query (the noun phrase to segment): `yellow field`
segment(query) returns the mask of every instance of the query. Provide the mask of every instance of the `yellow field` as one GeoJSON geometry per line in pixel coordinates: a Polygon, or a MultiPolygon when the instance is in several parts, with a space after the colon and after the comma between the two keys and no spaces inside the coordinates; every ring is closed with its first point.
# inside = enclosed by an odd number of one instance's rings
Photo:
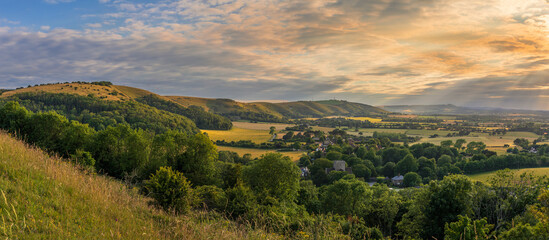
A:
{"type": "Polygon", "coordinates": [[[268,130],[257,130],[245,129],[234,127],[230,130],[201,130],[207,133],[211,140],[215,141],[220,140],[224,140],[228,142],[232,141],[249,140],[255,143],[261,143],[266,142],[270,139],[271,135],[270,135],[268,130]]]}
{"type": "MultiPolygon", "coordinates": [[[[269,152],[278,152],[274,150],[259,149],[243,148],[242,148],[223,146],[217,146],[218,150],[225,151],[230,151],[238,153],[241,156],[248,153],[252,155],[252,158],[260,157],[262,155],[269,152]]],[[[279,152],[285,156],[289,156],[293,161],[297,161],[305,152],[301,151],[293,151],[289,152],[279,152]]]]}
{"type": "MultiPolygon", "coordinates": [[[[536,176],[549,176],[549,168],[545,167],[547,168],[530,168],[515,170],[511,170],[516,174],[514,175],[519,175],[526,172],[530,172],[534,174],[536,176]]],[[[493,172],[489,172],[476,174],[467,175],[472,179],[478,181],[485,182],[485,183],[489,181],[491,177],[495,174],[496,171],[491,171],[493,172]]]]}
{"type": "MultiPolygon", "coordinates": [[[[377,123],[382,121],[382,119],[380,118],[362,117],[353,117],[335,116],[329,116],[324,118],[342,118],[354,120],[363,121],[369,121],[373,123],[377,123]]],[[[310,120],[315,120],[319,118],[305,118],[303,119],[310,120]]]]}
{"type": "Polygon", "coordinates": [[[256,130],[265,130],[269,131],[271,126],[275,127],[277,132],[283,130],[287,127],[291,127],[296,125],[290,124],[270,123],[259,123],[239,122],[233,122],[233,126],[239,128],[243,129],[256,130]]]}

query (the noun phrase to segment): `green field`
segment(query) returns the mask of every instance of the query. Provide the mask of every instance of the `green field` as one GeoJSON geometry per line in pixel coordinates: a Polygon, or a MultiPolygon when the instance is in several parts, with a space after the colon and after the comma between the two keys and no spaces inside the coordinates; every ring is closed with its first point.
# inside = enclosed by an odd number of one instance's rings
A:
{"type": "MultiPolygon", "coordinates": [[[[519,175],[526,172],[528,173],[532,173],[536,176],[549,176],[549,168],[525,168],[527,169],[511,170],[516,174],[514,175],[519,175]]],[[[488,172],[476,174],[467,175],[472,179],[478,181],[484,182],[488,182],[491,177],[495,175],[496,171],[490,171],[492,172],[488,172]]]]}
{"type": "MultiPolygon", "coordinates": [[[[217,146],[218,150],[225,151],[230,151],[238,153],[241,156],[248,153],[252,155],[252,158],[260,157],[262,155],[269,152],[278,152],[275,150],[260,149],[250,148],[241,148],[235,147],[221,146],[217,146]]],[[[305,152],[301,151],[291,151],[287,152],[279,152],[285,156],[289,156],[293,161],[297,161],[305,152]]]]}

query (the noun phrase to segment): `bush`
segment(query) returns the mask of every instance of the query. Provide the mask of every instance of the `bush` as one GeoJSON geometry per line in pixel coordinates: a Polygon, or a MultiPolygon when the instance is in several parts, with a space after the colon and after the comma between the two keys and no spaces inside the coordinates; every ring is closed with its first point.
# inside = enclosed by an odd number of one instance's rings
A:
{"type": "Polygon", "coordinates": [[[201,202],[201,207],[207,209],[222,210],[226,208],[227,204],[227,198],[225,192],[220,188],[215,186],[208,185],[204,186],[199,186],[196,190],[197,195],[201,202]]]}
{"type": "Polygon", "coordinates": [[[76,154],[70,156],[76,161],[76,163],[85,168],[91,170],[93,170],[95,165],[95,160],[89,152],[85,151],[79,149],[79,150],[76,151],[76,154]]]}
{"type": "Polygon", "coordinates": [[[194,197],[190,182],[180,172],[174,171],[169,167],[161,167],[155,174],[151,176],[150,180],[146,181],[144,186],[145,192],[155,200],[154,204],[161,207],[165,210],[172,210],[178,213],[183,213],[187,211],[193,203],[194,197]]]}

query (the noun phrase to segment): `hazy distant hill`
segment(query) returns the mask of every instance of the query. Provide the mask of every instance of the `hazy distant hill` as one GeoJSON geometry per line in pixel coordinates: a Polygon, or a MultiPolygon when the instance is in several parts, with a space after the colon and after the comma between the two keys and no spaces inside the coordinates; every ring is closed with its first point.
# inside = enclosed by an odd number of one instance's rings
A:
{"type": "Polygon", "coordinates": [[[314,118],[338,115],[347,116],[377,116],[386,114],[389,112],[379,108],[364,104],[337,100],[285,102],[281,103],[255,102],[247,103],[239,102],[229,99],[215,99],[177,96],[168,96],[168,98],[185,106],[189,106],[193,105],[202,107],[206,110],[233,119],[243,119],[261,121],[268,121],[281,122],[287,119],[302,118],[314,118]]]}
{"type": "Polygon", "coordinates": [[[462,107],[449,104],[443,105],[401,105],[381,106],[377,106],[388,111],[402,113],[407,114],[430,115],[508,115],[515,114],[524,115],[545,116],[549,116],[549,112],[547,111],[524,110],[518,109],[487,108],[482,108],[462,107]]]}

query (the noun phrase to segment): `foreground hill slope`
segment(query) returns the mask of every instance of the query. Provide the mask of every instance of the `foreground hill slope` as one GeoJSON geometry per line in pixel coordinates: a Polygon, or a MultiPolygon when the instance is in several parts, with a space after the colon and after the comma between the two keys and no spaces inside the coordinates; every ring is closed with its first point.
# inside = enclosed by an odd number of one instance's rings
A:
{"type": "Polygon", "coordinates": [[[231,222],[201,213],[193,212],[186,216],[174,216],[149,207],[148,199],[127,188],[119,182],[106,177],[84,173],[71,164],[56,158],[51,158],[41,151],[14,139],[0,131],[0,216],[3,220],[0,224],[0,238],[15,239],[235,239],[252,238],[257,239],[264,235],[259,231],[247,232],[238,228],[231,222]]]}
{"type": "Polygon", "coordinates": [[[185,106],[189,106],[193,105],[201,107],[208,111],[236,120],[241,119],[263,121],[268,121],[281,122],[287,119],[324,117],[337,115],[348,116],[377,116],[389,113],[388,111],[365,104],[336,100],[314,101],[303,101],[278,103],[258,102],[245,103],[227,99],[213,99],[176,96],[168,96],[168,98],[185,106]]]}

